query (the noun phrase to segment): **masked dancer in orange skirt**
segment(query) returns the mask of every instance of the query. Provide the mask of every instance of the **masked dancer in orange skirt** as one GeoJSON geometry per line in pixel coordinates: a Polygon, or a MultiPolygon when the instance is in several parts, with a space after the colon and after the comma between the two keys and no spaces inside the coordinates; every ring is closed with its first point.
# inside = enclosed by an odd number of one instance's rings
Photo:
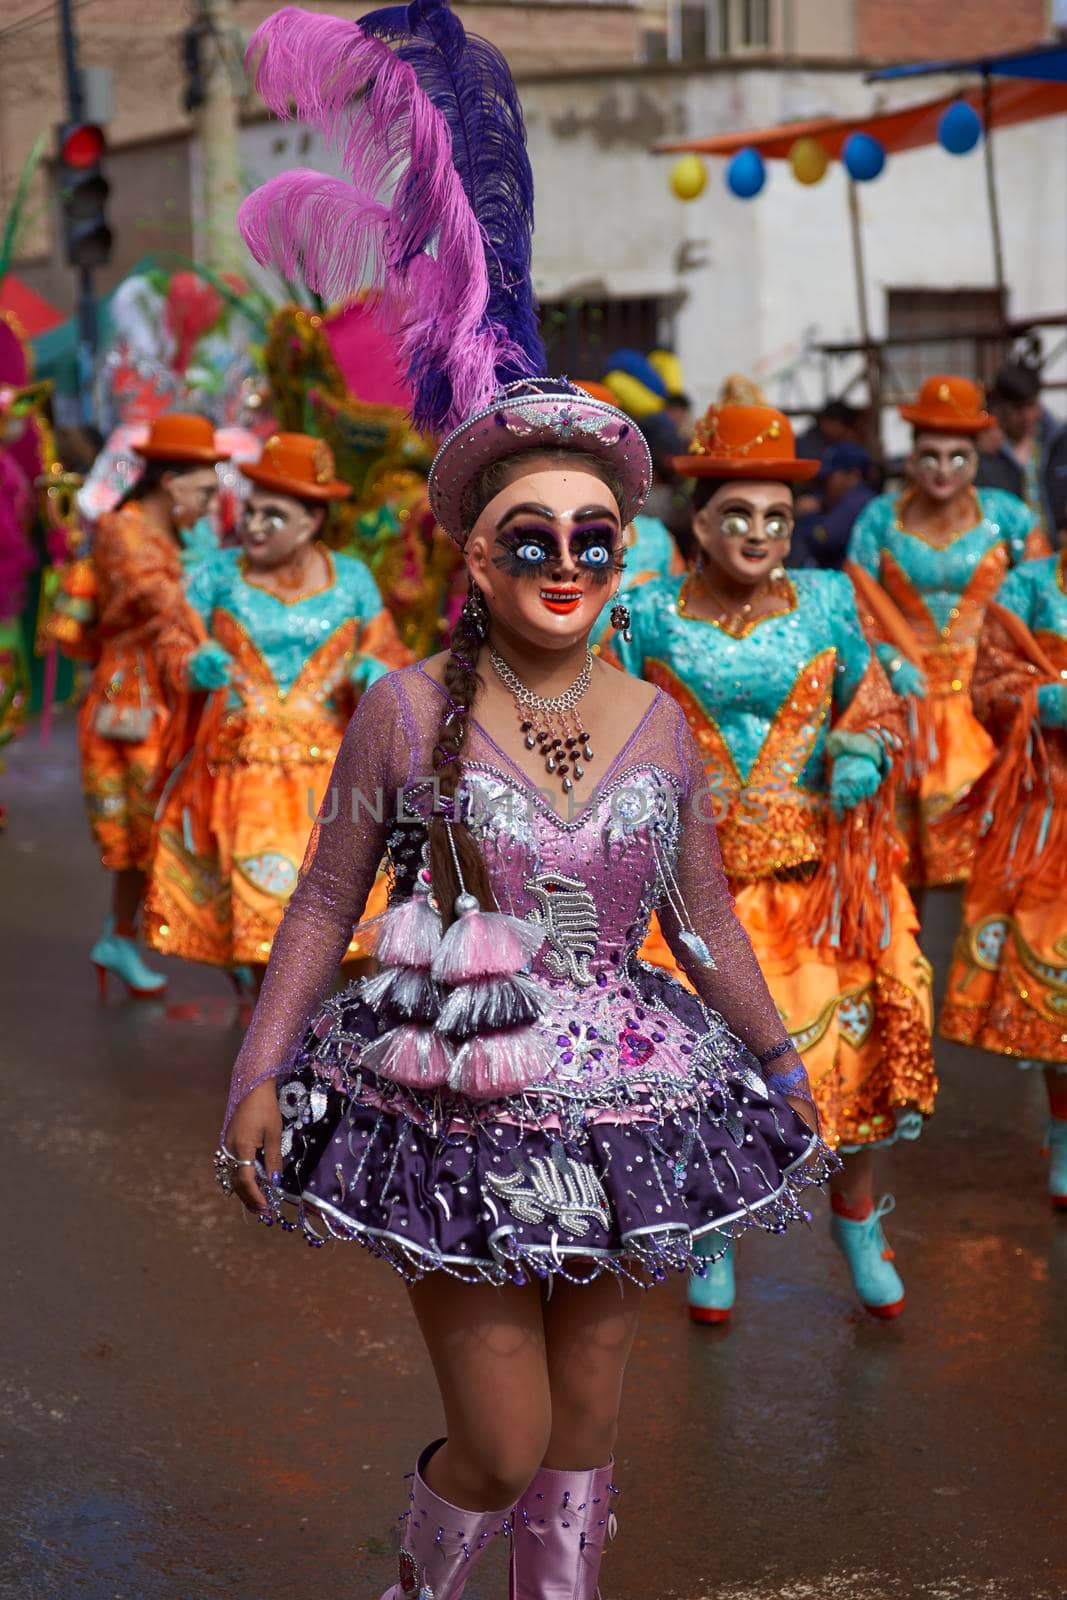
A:
{"type": "Polygon", "coordinates": [[[992,425],[978,385],[957,376],[933,376],[924,384],[916,403],[901,407],[900,414],[915,430],[909,465],[910,485],[902,496],[882,495],[861,512],[850,540],[848,570],[858,589],[861,613],[895,689],[910,699],[912,743],[917,746],[913,780],[902,787],[900,820],[909,848],[907,880],[917,888],[961,882],[968,876],[976,844],[976,819],[949,815],[989,765],[994,745],[972,710],[970,688],[984,612],[1010,568],[1049,549],[1044,536],[1024,502],[1006,491],[973,487],[978,465],[977,435],[992,425]]]}
{"type": "Polygon", "coordinates": [[[268,440],[259,463],[240,468],[253,485],[238,549],[220,551],[190,575],[187,598],[211,635],[186,661],[189,688],[211,692],[190,760],[176,775],[162,808],[146,918],[147,938],[160,951],[232,969],[240,986],[255,987],[298,876],[305,849],[346,725],[363,690],[389,669],[411,661],[365,563],[330,551],[319,539],[328,507],[351,492],[336,476],[331,452],[323,440],[284,432],[268,440]]]}
{"type": "Polygon", "coordinates": [[[165,742],[184,690],[164,669],[158,643],[164,630],[181,641],[186,654],[204,634],[183,601],[183,537],[214,512],[219,486],[215,465],[227,457],[217,444],[210,422],[200,416],[171,413],[156,420],[139,452],[147,466],[114,511],[101,517],[93,543],[97,615],[93,634],[100,651],[78,722],[82,782],[90,823],[104,866],[112,875],[112,905],[105,926],[91,953],[103,994],[109,972],[119,978],[133,996],[161,996],[167,982],[145,962],[137,944],[137,927],[151,854],[155,794],[162,777],[165,742]]]}
{"type": "MultiPolygon", "coordinates": [[[[915,910],[895,867],[899,849],[892,827],[893,776],[904,728],[904,709],[865,639],[848,579],[832,571],[783,571],[793,525],[793,486],[814,474],[818,463],[797,460],[789,420],[765,405],[712,406],[676,470],[695,479],[693,531],[701,556],[689,577],[654,580],[626,598],[631,617],[612,647],[625,666],[670,692],[682,704],[705,760],[708,812],[714,815],[731,890],[776,1004],[808,1071],[825,1139],[845,1158],[832,1186],[832,1229],[860,1299],[873,1315],[891,1318],[903,1308],[904,1290],[881,1226],[892,1199],[875,1200],[873,1152],[899,1139],[916,1137],[934,1104],[930,972],[917,946],[915,910]]],[[[726,1321],[734,1303],[733,1260],[728,1254],[690,1284],[690,1311],[698,1321],[726,1321]]],[[[670,954],[653,936],[643,953],[657,964],[670,965],[670,954]]]]}
{"type": "Polygon", "coordinates": [[[996,744],[995,762],[973,796],[973,809],[982,830],[940,1021],[945,1037],[1016,1059],[1021,1067],[1043,1069],[1049,1098],[1050,1193],[1054,1206],[1067,1211],[1067,551],[1058,556],[1025,564],[1009,575],[987,613],[972,686],[974,710],[996,744]]]}

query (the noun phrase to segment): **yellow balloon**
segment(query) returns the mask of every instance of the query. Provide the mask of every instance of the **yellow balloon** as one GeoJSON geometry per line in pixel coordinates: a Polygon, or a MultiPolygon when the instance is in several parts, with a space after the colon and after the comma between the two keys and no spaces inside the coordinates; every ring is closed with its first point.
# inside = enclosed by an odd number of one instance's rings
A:
{"type": "Polygon", "coordinates": [[[820,182],[825,175],[830,159],[825,149],[816,138],[804,137],[797,140],[792,146],[789,153],[789,159],[795,179],[805,185],[814,185],[820,182]]]}
{"type": "Polygon", "coordinates": [[[676,197],[683,201],[690,201],[699,197],[704,191],[707,181],[707,172],[703,161],[694,153],[682,155],[671,169],[670,178],[671,189],[676,197]]]}

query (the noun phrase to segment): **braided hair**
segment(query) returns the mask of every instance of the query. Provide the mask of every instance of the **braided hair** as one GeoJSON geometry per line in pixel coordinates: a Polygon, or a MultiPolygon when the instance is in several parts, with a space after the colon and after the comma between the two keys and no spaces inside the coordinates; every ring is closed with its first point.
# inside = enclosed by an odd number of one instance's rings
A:
{"type": "MultiPolygon", "coordinates": [[[[429,825],[430,872],[443,924],[447,928],[455,918],[454,903],[461,890],[456,858],[462,875],[462,886],[487,911],[497,910],[488,869],[478,844],[462,816],[462,760],[468,737],[469,716],[482,681],[477,670],[479,653],[489,631],[490,617],[480,590],[470,579],[467,599],[453,630],[442,677],[447,700],[436,734],[432,761],[439,789],[435,813],[429,825]]],[[[463,497],[462,524],[468,537],[483,510],[515,477],[529,472],[532,453],[492,463],[473,480],[463,497]]],[[[610,467],[593,456],[562,448],[536,452],[536,458],[557,466],[578,466],[599,478],[621,504],[622,485],[610,467]]]]}

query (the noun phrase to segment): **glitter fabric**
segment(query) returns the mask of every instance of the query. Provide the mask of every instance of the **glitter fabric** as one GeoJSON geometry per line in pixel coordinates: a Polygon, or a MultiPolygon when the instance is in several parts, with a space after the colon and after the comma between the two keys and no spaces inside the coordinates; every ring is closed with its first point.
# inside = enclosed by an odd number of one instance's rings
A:
{"type": "Polygon", "coordinates": [[[144,922],[148,942],[165,953],[224,966],[265,962],[299,871],[316,810],[322,801],[343,733],[363,686],[409,659],[368,569],[357,559],[329,554],[329,582],[316,593],[288,602],[244,580],[240,551],[225,550],[203,564],[189,579],[188,598],[230,660],[231,684],[213,693],[199,722],[191,760],[177,774],[161,803],[144,922]]]}
{"type": "MultiPolygon", "coordinates": [[[[707,767],[707,787],[739,916],[753,944],[776,1004],[809,1073],[826,1141],[847,1147],[888,1142],[933,1109],[936,1083],[930,1039],[932,1012],[929,968],[917,947],[915,911],[902,883],[889,866],[880,863],[887,927],[877,961],[849,948],[830,948],[821,934],[819,876],[830,830],[827,799],[834,750],[883,749],[888,757],[903,724],[901,702],[892,695],[862,633],[850,583],[842,575],[801,571],[791,575],[789,610],[753,621],[740,638],[679,608],[680,580],[649,583],[631,600],[633,642],[616,641],[613,652],[630,668],[669,688],[683,708],[707,767]]],[[[651,961],[674,964],[654,937],[645,952],[651,961]]],[[[863,849],[859,835],[862,869],[874,865],[863,849]]],[[[888,787],[879,802],[888,811],[888,787]]]]}
{"type": "MultiPolygon", "coordinates": [[[[692,1242],[706,1232],[728,1237],[755,1222],[778,1231],[801,1213],[796,1191],[826,1174],[825,1152],[788,1103],[768,1088],[755,1056],[779,1045],[783,1028],[729,896],[712,827],[701,814],[704,770],[677,706],[657,696],[589,799],[570,813],[536,792],[473,718],[464,765],[467,814],[482,846],[501,911],[544,920],[544,887],[550,878],[587,888],[596,920],[592,949],[575,953],[565,923],[552,924],[530,971],[548,992],[548,1008],[535,1023],[550,1069],[522,1093],[489,1104],[402,1087],[361,1067],[364,1047],[389,1020],[370,1012],[357,985],[320,1007],[384,850],[388,850],[396,898],[411,894],[434,797],[429,763],[444,692],[420,667],[389,675],[366,693],[348,731],[330,787],[340,796],[334,821],[319,828],[272,954],[261,999],[235,1069],[229,1109],[257,1083],[276,1074],[286,1132],[286,1167],[279,1195],[302,1201],[302,1223],[365,1243],[411,1278],[438,1267],[472,1280],[502,1282],[528,1271],[586,1277],[608,1269],[648,1283],[669,1267],[697,1266],[692,1242]],[[635,960],[670,866],[691,924],[714,956],[714,968],[699,961],[680,936],[684,928],[664,902],[664,928],[698,995],[635,960]]],[[[799,1063],[792,1051],[774,1064],[783,1070],[799,1063]]]]}
{"type": "Polygon", "coordinates": [[[982,519],[944,545],[901,526],[900,501],[886,494],[871,502],[855,523],[848,558],[878,581],[902,614],[918,645],[928,688],[926,711],[938,755],[920,781],[918,795],[902,797],[901,820],[909,847],[908,881],[943,885],[966,877],[975,847],[974,827],[948,815],[986,768],[993,747],[970,707],[970,686],[978,640],[986,608],[1010,568],[1048,550],[1030,509],[1012,494],[996,489],[979,489],[975,495],[982,519]]]}
{"type": "Polygon", "coordinates": [[[980,646],[973,684],[974,708],[997,742],[997,758],[989,777],[999,791],[996,795],[976,794],[978,821],[985,829],[964,903],[962,931],[956,947],[940,1021],[944,1036],[1004,1055],[1056,1064],[1067,1063],[1067,730],[1041,724],[1041,692],[1067,689],[1067,556],[1028,563],[1010,574],[988,615],[980,646]],[[1022,780],[1014,787],[1012,767],[1022,780]]]}

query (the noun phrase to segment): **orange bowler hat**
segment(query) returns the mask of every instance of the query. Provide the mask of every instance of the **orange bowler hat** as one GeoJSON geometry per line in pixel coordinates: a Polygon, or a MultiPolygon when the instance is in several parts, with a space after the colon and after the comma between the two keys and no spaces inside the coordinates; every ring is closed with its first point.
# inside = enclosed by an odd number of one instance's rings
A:
{"type": "Polygon", "coordinates": [[[614,407],[618,408],[618,401],[612,390],[605,384],[599,381],[578,379],[573,381],[584,391],[593,398],[614,407]]]}
{"type": "Polygon", "coordinates": [[[230,458],[228,452],[218,446],[211,422],[201,415],[173,412],[162,415],[151,424],[148,436],[143,445],[133,447],[143,459],[182,464],[212,465],[230,458]]]}
{"type": "Polygon", "coordinates": [[[763,405],[725,403],[712,405],[696,427],[689,454],[672,458],[672,466],[683,476],[704,478],[764,480],[782,482],[802,482],[814,478],[819,470],[819,461],[796,458],[794,431],[787,417],[776,409],[763,405]]]}
{"type": "Polygon", "coordinates": [[[993,425],[994,419],[984,408],[985,398],[983,389],[971,380],[954,375],[935,375],[925,380],[915,403],[899,407],[899,416],[919,429],[957,434],[979,433],[993,425]]]}
{"type": "Polygon", "coordinates": [[[324,501],[347,498],[351,493],[351,487],[335,477],[335,464],[332,452],[326,441],[298,433],[278,433],[267,439],[258,463],[239,465],[242,475],[258,486],[274,490],[300,499],[324,501]]]}

